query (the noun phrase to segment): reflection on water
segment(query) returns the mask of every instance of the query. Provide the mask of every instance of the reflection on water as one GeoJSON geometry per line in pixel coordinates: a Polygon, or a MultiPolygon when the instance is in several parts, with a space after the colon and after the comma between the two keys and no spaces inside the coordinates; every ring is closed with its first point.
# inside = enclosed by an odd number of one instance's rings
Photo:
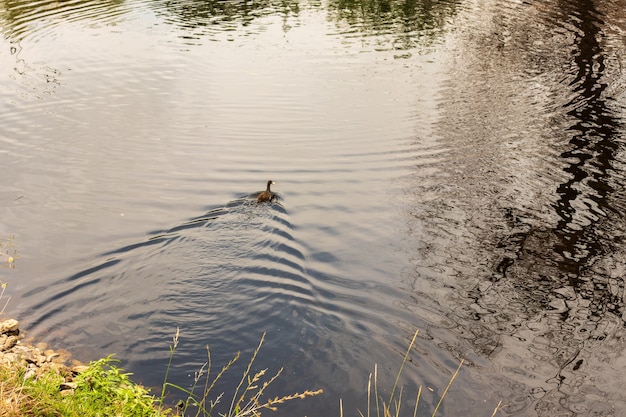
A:
{"type": "MultiPolygon", "coordinates": [[[[626,403],[622,388],[624,308],[624,152],[623,9],[619,2],[572,2],[348,1],[308,2],[140,1],[120,2],[6,2],[0,14],[2,36],[0,95],[7,110],[0,115],[1,232],[14,233],[23,258],[11,285],[17,311],[35,338],[66,346],[84,360],[116,352],[146,385],[161,384],[171,335],[180,326],[182,341],[171,372],[173,382],[187,387],[210,346],[215,363],[224,364],[237,350],[252,351],[264,330],[269,333],[258,366],[286,370],[276,394],[324,387],[326,399],[288,405],[283,415],[336,415],[340,396],[346,410],[364,409],[367,376],[377,362],[381,371],[380,389],[391,383],[414,328],[422,332],[403,379],[406,392],[415,393],[419,384],[429,388],[420,409],[431,409],[461,357],[468,362],[444,404],[446,415],[489,415],[502,399],[502,415],[619,415],[626,403]],[[264,185],[267,178],[276,178],[282,199],[272,204],[256,205],[252,184],[264,185]]],[[[238,373],[222,381],[227,391],[238,373]]],[[[413,409],[408,394],[404,409],[413,409]]]]}
{"type": "Polygon", "coordinates": [[[55,37],[60,25],[70,25],[74,23],[82,24],[87,20],[93,25],[114,25],[128,9],[128,2],[112,0],[102,1],[81,1],[59,2],[49,1],[27,2],[16,0],[5,0],[0,15],[3,23],[1,30],[4,36],[14,42],[18,43],[26,37],[36,40],[45,36],[55,37]]]}
{"type": "Polygon", "coordinates": [[[157,1],[150,4],[157,16],[161,16],[165,22],[172,24],[179,28],[186,44],[192,45],[204,43],[206,39],[215,40],[226,39],[231,41],[242,36],[251,35],[267,29],[264,24],[255,24],[257,20],[271,16],[277,16],[281,18],[283,30],[287,31],[292,25],[296,25],[301,6],[298,2],[270,1],[249,2],[245,1],[215,1],[179,0],[181,1],[157,1]]]}
{"type": "Polygon", "coordinates": [[[619,12],[610,9],[603,14],[589,2],[561,4],[520,5],[512,10],[494,10],[493,22],[480,20],[455,39],[464,47],[454,58],[460,67],[441,101],[444,116],[439,141],[448,147],[449,169],[436,180],[421,179],[430,201],[415,201],[424,208],[411,210],[427,232],[415,237],[420,255],[416,261],[418,275],[408,277],[414,289],[424,296],[438,290],[438,299],[449,298],[445,308],[455,311],[450,324],[509,379],[494,378],[494,391],[507,402],[506,412],[528,415],[587,414],[618,415],[624,407],[624,396],[608,382],[617,380],[623,353],[624,288],[622,268],[624,249],[620,237],[623,233],[623,106],[611,92],[624,90],[617,50],[611,48],[609,16],[619,12]],[[437,281],[425,289],[422,280],[425,276],[437,281]],[[442,281],[455,291],[440,290],[442,281]]]}
{"type": "Polygon", "coordinates": [[[419,1],[411,0],[399,1],[379,0],[365,1],[337,0],[328,2],[327,8],[331,20],[336,21],[340,29],[340,34],[348,39],[353,38],[360,38],[363,44],[361,48],[368,49],[367,45],[371,43],[375,50],[401,50],[409,51],[417,47],[425,47],[440,39],[449,21],[457,12],[462,2],[458,1],[419,1]]]}

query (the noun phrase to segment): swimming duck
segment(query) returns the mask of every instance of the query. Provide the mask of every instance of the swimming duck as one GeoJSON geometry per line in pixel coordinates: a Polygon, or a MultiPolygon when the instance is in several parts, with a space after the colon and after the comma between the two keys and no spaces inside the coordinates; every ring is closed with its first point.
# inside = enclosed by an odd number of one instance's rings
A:
{"type": "Polygon", "coordinates": [[[270,189],[271,184],[272,185],[276,183],[270,179],[267,183],[267,187],[266,190],[259,194],[257,198],[258,203],[269,201],[272,199],[273,195],[270,189]]]}

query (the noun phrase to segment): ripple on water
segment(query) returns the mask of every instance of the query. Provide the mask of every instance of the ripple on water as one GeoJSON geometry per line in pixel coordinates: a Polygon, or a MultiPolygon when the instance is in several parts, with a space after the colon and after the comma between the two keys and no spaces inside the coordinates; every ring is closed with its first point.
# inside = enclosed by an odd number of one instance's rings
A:
{"type": "MultiPolygon", "coordinates": [[[[489,11],[487,20],[479,18],[490,5],[480,5],[468,15],[471,22],[450,38],[449,47],[455,48],[449,68],[451,76],[438,98],[442,121],[423,148],[439,150],[434,168],[419,170],[404,179],[416,193],[406,210],[412,238],[406,246],[413,248],[416,271],[407,272],[407,283],[418,294],[453,311],[440,326],[452,329],[470,343],[474,351],[490,360],[488,367],[494,367],[492,391],[510,404],[505,412],[547,415],[581,409],[587,412],[598,407],[596,395],[613,398],[617,410],[624,401],[610,385],[593,394],[578,389],[578,384],[593,383],[595,368],[586,374],[583,363],[594,362],[597,356],[586,348],[590,343],[611,350],[603,341],[612,333],[606,330],[623,319],[623,285],[608,274],[590,271],[597,265],[612,264],[615,257],[623,256],[624,248],[611,237],[624,230],[624,221],[610,214],[614,208],[622,207],[623,173],[613,168],[623,164],[623,135],[615,130],[615,119],[623,112],[602,81],[613,81],[621,71],[614,58],[615,50],[596,43],[604,35],[598,15],[581,3],[572,2],[568,11],[550,2],[508,3],[489,11]]],[[[624,346],[620,346],[610,360],[620,362],[624,346]]]]}
{"type": "MultiPolygon", "coordinates": [[[[201,339],[213,340],[211,333],[224,333],[224,344],[233,343],[248,333],[252,339],[258,337],[256,330],[264,328],[291,303],[298,305],[308,304],[314,296],[311,283],[305,274],[301,249],[290,237],[286,211],[279,205],[257,205],[255,200],[242,199],[223,207],[212,208],[205,215],[166,231],[156,233],[149,239],[103,255],[103,262],[70,277],[45,290],[51,295],[34,307],[39,313],[33,327],[57,327],[60,337],[65,324],[71,322],[75,326],[89,328],[89,322],[95,317],[107,317],[105,327],[114,326],[133,339],[133,344],[139,349],[149,348],[151,340],[168,340],[177,325],[187,332],[203,332],[201,339]],[[107,290],[94,292],[94,287],[103,286],[107,290]],[[285,233],[274,233],[277,228],[285,233]],[[147,344],[137,343],[144,339],[147,344]]],[[[89,343],[84,334],[68,336],[78,345],[89,343]]],[[[105,345],[106,333],[99,337],[96,331],[85,331],[105,345]]],[[[33,289],[25,297],[39,295],[43,289],[33,289]]]]}
{"type": "MultiPolygon", "coordinates": [[[[125,361],[142,363],[147,371],[141,375],[149,383],[158,384],[165,364],[166,345],[177,327],[181,329],[181,342],[171,373],[172,380],[184,386],[188,381],[188,375],[206,355],[199,341],[210,341],[215,363],[223,363],[233,351],[232,346],[254,346],[263,331],[268,330],[272,333],[266,345],[272,356],[260,359],[261,363],[288,367],[294,375],[317,375],[315,382],[336,392],[338,383],[345,385],[344,400],[351,404],[363,398],[360,389],[364,376],[362,371],[349,371],[350,366],[372,356],[388,357],[390,349],[397,354],[402,352],[391,346],[380,347],[379,335],[390,323],[419,325],[390,303],[402,297],[385,285],[373,285],[367,281],[349,280],[307,267],[303,248],[292,236],[294,229],[288,211],[279,203],[258,205],[253,198],[241,198],[222,206],[209,209],[205,214],[164,231],[158,231],[146,240],[103,254],[101,262],[54,284],[32,290],[24,296],[40,298],[42,293],[48,295],[33,307],[32,331],[76,347],[76,354],[90,356],[91,346],[124,352],[125,361]],[[67,333],[68,324],[81,331],[67,333]],[[363,343],[362,336],[373,338],[372,343],[363,343]],[[334,340],[338,333],[348,340],[334,340]]],[[[290,386],[312,389],[301,376],[290,382],[290,386]]],[[[223,385],[232,386],[235,376],[225,378],[223,385]]]]}
{"type": "MultiPolygon", "coordinates": [[[[508,413],[550,409],[569,403],[572,410],[595,410],[595,395],[622,403],[617,385],[622,353],[624,194],[622,43],[621,9],[609,0],[589,15],[579,3],[523,2],[318,3],[153,1],[60,3],[12,2],[0,13],[10,58],[0,64],[11,80],[0,85],[7,111],[0,114],[4,185],[2,221],[19,225],[35,265],[19,285],[30,286],[18,303],[33,321],[32,334],[70,348],[85,360],[116,351],[147,384],[160,385],[167,358],[167,342],[179,325],[183,340],[171,374],[184,387],[205,358],[204,343],[210,343],[220,366],[239,348],[249,352],[266,329],[270,332],[260,367],[290,369],[285,385],[291,389],[327,388],[328,399],[313,407],[318,415],[336,415],[337,394],[343,397],[346,410],[362,408],[368,375],[374,363],[393,373],[416,326],[422,331],[415,353],[407,365],[406,393],[422,383],[439,395],[459,357],[469,360],[453,389],[463,399],[446,405],[449,415],[484,414],[477,398],[511,403],[508,413]],[[233,193],[259,181],[276,178],[285,199],[262,207],[233,193]]],[[[311,414],[307,403],[288,415],[311,414]]]]}
{"type": "Polygon", "coordinates": [[[86,22],[92,25],[113,25],[134,7],[132,2],[103,1],[66,1],[61,3],[49,0],[27,2],[23,1],[9,1],[4,14],[0,16],[4,18],[6,24],[3,30],[6,36],[16,43],[24,41],[35,42],[43,38],[55,37],[69,24],[80,22],[86,22]]]}

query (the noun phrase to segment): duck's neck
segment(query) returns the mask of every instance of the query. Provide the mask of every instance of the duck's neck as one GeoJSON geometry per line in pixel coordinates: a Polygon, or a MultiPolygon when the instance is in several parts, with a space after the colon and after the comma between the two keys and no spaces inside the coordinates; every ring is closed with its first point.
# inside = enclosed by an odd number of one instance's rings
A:
{"type": "Polygon", "coordinates": [[[268,182],[266,190],[267,192],[271,192],[270,191],[271,182],[268,182]]]}

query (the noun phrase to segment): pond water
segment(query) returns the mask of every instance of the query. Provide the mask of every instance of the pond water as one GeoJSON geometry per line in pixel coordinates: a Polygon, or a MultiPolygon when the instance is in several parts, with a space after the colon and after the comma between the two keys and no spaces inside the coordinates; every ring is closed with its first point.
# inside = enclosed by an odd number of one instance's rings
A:
{"type": "Polygon", "coordinates": [[[429,416],[461,359],[465,362],[438,415],[490,415],[501,400],[500,416],[621,415],[626,408],[624,306],[625,248],[625,127],[626,3],[619,1],[385,1],[238,2],[185,0],[75,1],[64,2],[12,0],[0,7],[0,179],[0,234],[12,235],[20,256],[16,270],[2,271],[11,297],[7,314],[18,318],[30,339],[66,349],[85,362],[114,352],[137,381],[158,389],[163,382],[173,335],[180,328],[180,338],[168,380],[188,388],[210,352],[214,372],[241,350],[242,362],[215,390],[229,392],[265,331],[266,337],[253,369],[285,370],[271,388],[272,396],[323,387],[323,396],[287,403],[275,415],[339,416],[339,399],[347,416],[367,408],[367,379],[377,363],[379,391],[387,396],[415,329],[420,332],[401,379],[405,410],[410,414],[418,387],[424,387],[419,410],[429,416]],[[278,198],[271,204],[257,204],[254,197],[271,178],[278,198]]]}

